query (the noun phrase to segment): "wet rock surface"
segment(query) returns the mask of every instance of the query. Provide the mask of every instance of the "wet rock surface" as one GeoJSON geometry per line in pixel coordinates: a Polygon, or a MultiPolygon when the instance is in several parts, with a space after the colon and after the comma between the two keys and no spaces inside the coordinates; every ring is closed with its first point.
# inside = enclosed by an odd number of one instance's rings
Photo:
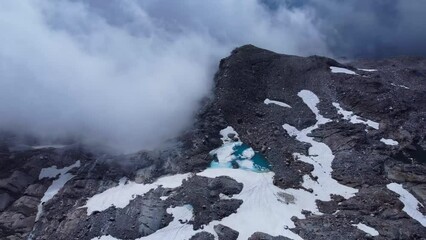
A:
{"type": "MultiPolygon", "coordinates": [[[[317,141],[327,144],[334,156],[331,176],[341,184],[359,189],[355,196],[347,199],[335,194],[330,201],[316,201],[321,215],[303,211],[304,218],[292,217],[295,227],[292,231],[304,239],[424,239],[426,228],[403,211],[404,205],[397,194],[386,187],[390,182],[401,183],[421,204],[426,205],[426,59],[406,57],[375,61],[359,61],[343,65],[331,59],[316,56],[304,57],[282,55],[248,45],[234,50],[230,56],[222,60],[215,78],[214,96],[206,100],[192,128],[160,150],[124,155],[113,155],[74,144],[63,148],[16,148],[9,137],[0,139],[0,239],[26,239],[30,236],[34,239],[90,239],[103,235],[109,235],[119,239],[134,239],[147,236],[166,227],[176,220],[168,210],[176,206],[192,205],[194,215],[187,223],[199,232],[190,239],[238,239],[239,233],[225,225],[215,224],[214,234],[202,230],[209,223],[237,213],[243,201],[232,198],[241,192],[244,185],[229,177],[211,178],[193,175],[176,188],[160,187],[134,197],[124,208],[114,207],[88,214],[85,207],[87,199],[117,185],[122,177],[140,184],[154,183],[159,177],[179,173],[196,173],[208,168],[213,160],[210,151],[222,145],[220,130],[231,125],[238,133],[240,139],[266,158],[275,174],[273,184],[283,189],[291,188],[303,189],[303,176],[312,176],[313,166],[298,159],[293,153],[308,155],[309,144],[298,141],[284,130],[282,125],[287,123],[301,130],[315,124],[315,115],[297,95],[301,90],[313,91],[321,100],[317,107],[322,115],[330,119],[328,123],[321,125],[309,135],[317,141]],[[56,178],[39,178],[41,170],[56,165],[58,169],[74,164],[79,159],[82,165],[69,171],[73,176],[44,206],[40,218],[36,220],[40,200],[56,178]],[[342,108],[362,117],[379,123],[378,129],[344,119],[332,103],[339,103],[342,108]],[[373,236],[355,227],[359,223],[366,224],[379,232],[379,236],[373,236]],[[330,66],[343,67],[355,71],[358,75],[330,72],[330,66]],[[265,98],[288,104],[291,108],[264,103],[265,98]],[[393,146],[382,143],[381,138],[396,140],[399,144],[393,146]],[[376,69],[378,71],[363,71],[358,69],[376,69]]],[[[284,236],[273,236],[254,230],[250,239],[289,239],[284,236]]],[[[418,205],[418,210],[425,214],[425,208],[418,205]]],[[[295,200],[287,195],[288,204],[295,200]]]]}

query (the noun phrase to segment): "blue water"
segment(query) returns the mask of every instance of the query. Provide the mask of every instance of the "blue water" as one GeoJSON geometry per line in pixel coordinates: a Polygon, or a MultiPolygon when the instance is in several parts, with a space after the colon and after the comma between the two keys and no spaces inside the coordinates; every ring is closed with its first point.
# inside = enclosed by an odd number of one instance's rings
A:
{"type": "Polygon", "coordinates": [[[271,170],[271,166],[267,160],[259,153],[255,152],[255,155],[250,159],[248,159],[242,155],[243,151],[251,147],[247,146],[249,145],[243,143],[243,144],[236,146],[234,146],[233,151],[233,156],[236,157],[232,160],[228,162],[224,163],[219,163],[215,155],[215,159],[211,162],[210,167],[213,168],[233,168],[237,167],[246,170],[248,170],[256,172],[267,172],[271,170]],[[244,165],[240,164],[244,161],[249,161],[252,163],[252,167],[248,167],[244,165]]]}

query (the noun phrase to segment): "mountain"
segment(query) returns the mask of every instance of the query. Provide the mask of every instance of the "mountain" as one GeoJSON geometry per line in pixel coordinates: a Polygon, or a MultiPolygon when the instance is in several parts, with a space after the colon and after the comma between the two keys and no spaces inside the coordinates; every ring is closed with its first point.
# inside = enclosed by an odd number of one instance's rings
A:
{"type": "Polygon", "coordinates": [[[125,155],[113,155],[81,145],[14,147],[11,138],[4,134],[0,146],[0,239],[251,239],[425,239],[426,229],[426,58],[404,57],[373,61],[365,60],[344,64],[328,58],[316,56],[302,57],[279,54],[252,46],[246,45],[234,50],[229,57],[221,60],[215,78],[214,94],[206,100],[196,119],[193,127],[160,149],[125,155]]]}

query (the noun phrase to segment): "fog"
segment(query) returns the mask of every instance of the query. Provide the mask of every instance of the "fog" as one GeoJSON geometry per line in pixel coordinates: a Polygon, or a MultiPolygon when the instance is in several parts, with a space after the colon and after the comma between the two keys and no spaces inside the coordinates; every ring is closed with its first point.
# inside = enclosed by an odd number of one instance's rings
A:
{"type": "Polygon", "coordinates": [[[230,1],[226,0],[202,1],[110,1],[104,6],[101,1],[94,2],[29,0],[25,1],[0,1],[0,28],[1,32],[0,61],[0,128],[17,133],[34,135],[45,141],[71,136],[85,142],[108,145],[117,150],[128,152],[152,148],[175,136],[191,125],[202,98],[208,96],[212,86],[212,78],[221,58],[226,56],[236,46],[249,43],[282,52],[307,55],[318,51],[327,52],[319,33],[310,22],[310,16],[302,12],[283,9],[271,15],[264,6],[255,1],[230,1]]]}

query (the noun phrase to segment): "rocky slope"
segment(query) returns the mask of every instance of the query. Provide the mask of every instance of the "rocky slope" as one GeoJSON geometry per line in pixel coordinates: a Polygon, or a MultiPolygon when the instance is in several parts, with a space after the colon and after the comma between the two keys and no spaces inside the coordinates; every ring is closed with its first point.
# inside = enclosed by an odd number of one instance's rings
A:
{"type": "Polygon", "coordinates": [[[331,59],[315,56],[305,58],[278,54],[248,45],[234,50],[230,56],[222,60],[215,78],[214,96],[207,100],[197,117],[194,127],[162,149],[129,155],[113,156],[76,144],[63,147],[15,148],[12,139],[4,135],[0,147],[0,239],[269,239],[425,239],[426,233],[426,58],[397,58],[378,61],[359,61],[344,65],[331,59]]]}

